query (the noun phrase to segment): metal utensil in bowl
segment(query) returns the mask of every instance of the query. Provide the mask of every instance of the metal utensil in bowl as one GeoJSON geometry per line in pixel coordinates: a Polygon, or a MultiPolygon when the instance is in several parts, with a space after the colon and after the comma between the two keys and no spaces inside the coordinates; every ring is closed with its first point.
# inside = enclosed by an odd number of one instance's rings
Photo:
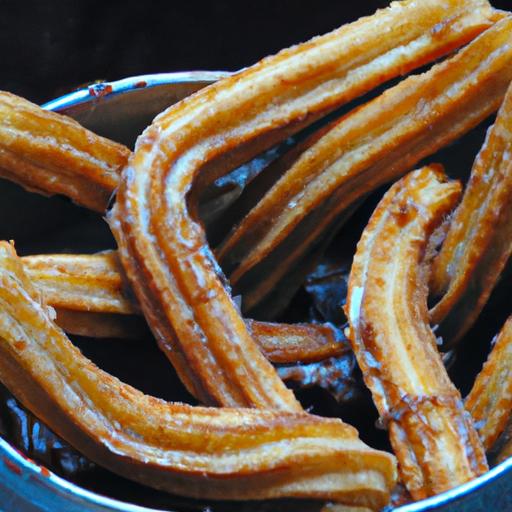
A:
{"type": "MultiPolygon", "coordinates": [[[[100,134],[130,145],[146,125],[163,109],[206,85],[226,76],[226,72],[189,72],[138,76],[114,82],[95,84],[47,103],[45,107],[74,117],[85,126],[100,134]]],[[[126,503],[94,493],[69,482],[27,458],[6,441],[0,438],[0,499],[1,509],[6,511],[31,512],[64,510],[68,512],[88,511],[93,512],[115,511],[120,512],[153,512],[157,510],[126,503]]],[[[399,507],[395,512],[467,512],[512,511],[512,459],[509,459],[482,476],[455,489],[423,501],[399,507]]],[[[17,205],[16,199],[0,204],[0,214],[9,215],[9,208],[14,212],[17,205]]],[[[10,185],[1,182],[0,193],[4,197],[4,187],[11,191],[10,185]]]]}

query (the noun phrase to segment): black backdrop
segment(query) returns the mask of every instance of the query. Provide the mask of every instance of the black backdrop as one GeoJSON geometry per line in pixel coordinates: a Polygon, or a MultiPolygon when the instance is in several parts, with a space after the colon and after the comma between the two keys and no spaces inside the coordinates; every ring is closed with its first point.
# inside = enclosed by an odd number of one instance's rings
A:
{"type": "MultiPolygon", "coordinates": [[[[171,1],[47,0],[0,0],[0,88],[22,95],[36,102],[43,102],[85,83],[100,79],[112,80],[135,74],[196,69],[219,69],[234,70],[249,65],[265,55],[332,29],[343,23],[387,5],[388,0],[260,0],[256,2],[229,0],[199,2],[191,0],[171,1]]],[[[495,0],[493,5],[512,8],[512,0],[495,0]]]]}

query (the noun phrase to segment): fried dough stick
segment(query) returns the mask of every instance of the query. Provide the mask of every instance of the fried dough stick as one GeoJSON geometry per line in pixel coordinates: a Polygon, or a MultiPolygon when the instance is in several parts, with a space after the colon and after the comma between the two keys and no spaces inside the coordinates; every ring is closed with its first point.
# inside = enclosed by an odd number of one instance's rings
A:
{"type": "Polygon", "coordinates": [[[490,450],[506,427],[512,412],[512,317],[509,317],[496,339],[494,345],[486,363],[477,378],[470,393],[466,399],[465,406],[472,416],[485,449],[490,450]]]}
{"type": "MultiPolygon", "coordinates": [[[[119,260],[115,251],[92,255],[74,255],[62,254],[29,256],[21,258],[26,273],[33,283],[43,294],[45,301],[56,310],[55,322],[67,333],[90,337],[134,339],[139,341],[147,336],[147,328],[142,318],[137,305],[124,285],[119,260]]],[[[286,382],[292,382],[300,388],[318,386],[329,392],[340,403],[348,403],[356,398],[361,388],[355,372],[356,364],[348,341],[341,330],[330,324],[278,324],[245,319],[246,323],[260,349],[268,360],[274,363],[288,365],[277,369],[279,376],[286,382]]]]}
{"type": "Polygon", "coordinates": [[[508,18],[496,24],[453,57],[435,66],[424,74],[410,77],[363,106],[344,117],[314,144],[306,150],[246,216],[217,251],[219,261],[228,274],[235,293],[243,296],[244,311],[249,311],[262,302],[327,232],[332,231],[340,215],[348,211],[356,201],[383,184],[399,177],[424,158],[460,137],[499,108],[512,77],[512,19],[508,18]]]}
{"type": "Polygon", "coordinates": [[[403,482],[416,500],[439,493],[468,481],[488,470],[485,454],[470,416],[465,410],[459,393],[448,377],[436,345],[436,339],[428,323],[428,260],[424,259],[429,237],[457,202],[461,191],[460,183],[448,182],[440,168],[430,166],[409,174],[391,188],[378,205],[359,242],[350,277],[347,309],[350,325],[350,339],[364,377],[382,419],[389,429],[390,440],[399,462],[399,469],[403,482]]]}
{"type": "MultiPolygon", "coordinates": [[[[33,283],[43,292],[46,302],[57,310],[56,322],[68,333],[94,337],[118,337],[132,339],[137,339],[143,331],[143,326],[137,324],[132,315],[140,315],[140,310],[123,277],[120,263],[116,251],[108,251],[94,255],[77,255],[63,254],[28,256],[21,258],[26,272],[33,283]]],[[[346,349],[345,339],[341,331],[330,324],[278,324],[246,320],[248,326],[261,350],[268,359],[275,363],[314,362],[331,357],[342,355],[346,349]]]]}
{"type": "Polygon", "coordinates": [[[356,430],[340,421],[293,413],[235,409],[213,409],[168,403],[146,395],[102,371],[80,353],[51,319],[51,309],[40,301],[40,294],[24,273],[22,264],[11,245],[3,241],[0,245],[0,379],[20,401],[59,435],[92,460],[124,476],[155,488],[182,495],[205,499],[264,499],[285,496],[340,500],[349,505],[361,505],[377,509],[386,504],[395,478],[394,459],[392,455],[368,448],[358,439],[356,430]]]}
{"type": "Polygon", "coordinates": [[[489,130],[483,147],[475,161],[470,178],[461,203],[456,210],[438,257],[434,260],[431,281],[431,294],[441,298],[431,311],[431,322],[441,326],[440,331],[447,346],[456,342],[472,325],[485,305],[507,262],[512,250],[512,92],[511,86],[498,114],[495,124],[489,130]]]}
{"type": "MultiPolygon", "coordinates": [[[[125,164],[130,152],[127,148],[91,133],[69,118],[41,109],[28,101],[8,93],[0,93],[0,176],[15,182],[28,189],[45,195],[64,194],[80,205],[104,213],[110,197],[117,185],[119,172],[125,164]]],[[[347,101],[373,88],[383,82],[439,57],[465,44],[491,25],[501,15],[492,9],[486,0],[424,0],[420,6],[411,1],[401,2],[375,20],[372,34],[365,34],[365,21],[355,26],[353,33],[360,40],[353,41],[348,51],[355,51],[346,69],[349,74],[345,91],[347,101]]]]}
{"type": "Polygon", "coordinates": [[[134,153],[125,169],[114,207],[108,219],[119,246],[121,260],[150,327],[188,389],[203,402],[234,406],[250,406],[298,411],[301,407],[259,351],[226,287],[215,259],[208,246],[203,228],[197,218],[197,203],[187,201],[194,185],[199,191],[216,179],[314,120],[390,78],[428,61],[469,40],[491,23],[496,14],[485,2],[435,1],[401,2],[333,32],[265,59],[255,66],[204,89],[160,115],[139,139],[134,153]]]}
{"type": "Polygon", "coordinates": [[[0,92],[0,176],[15,182],[31,191],[37,192],[45,195],[64,194],[78,204],[99,212],[104,212],[109,200],[118,184],[120,171],[125,165],[130,154],[129,148],[99,136],[87,130],[71,118],[44,110],[24,99],[5,92],[0,92]]]}
{"type": "Polygon", "coordinates": [[[129,289],[129,285],[123,275],[121,264],[116,251],[106,251],[92,255],[80,254],[47,254],[21,257],[26,272],[33,283],[44,292],[46,302],[53,307],[81,311],[87,311],[99,313],[113,313],[125,315],[140,314],[140,308],[129,289]]]}

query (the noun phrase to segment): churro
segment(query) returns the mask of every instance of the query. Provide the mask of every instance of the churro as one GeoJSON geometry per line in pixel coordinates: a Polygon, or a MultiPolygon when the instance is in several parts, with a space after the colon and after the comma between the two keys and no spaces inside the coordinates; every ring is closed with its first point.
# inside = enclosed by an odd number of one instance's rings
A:
{"type": "Polygon", "coordinates": [[[6,92],[0,92],[0,177],[13,181],[29,190],[47,195],[60,194],[66,195],[78,204],[99,212],[104,212],[113,193],[118,184],[120,171],[126,163],[130,152],[126,147],[99,136],[84,128],[80,124],[68,117],[47,111],[24,99],[6,92]]]}
{"type": "Polygon", "coordinates": [[[495,123],[488,132],[485,143],[475,161],[470,178],[461,203],[455,212],[446,237],[439,254],[434,261],[430,287],[432,295],[441,299],[431,310],[431,322],[440,326],[440,332],[447,347],[453,344],[471,327],[484,306],[503,271],[512,251],[512,212],[510,206],[512,199],[512,88],[510,88],[500,109],[495,123]]]}
{"type": "Polygon", "coordinates": [[[358,439],[356,430],[339,421],[293,413],[223,408],[217,409],[167,403],[142,393],[100,370],[77,350],[52,320],[52,310],[41,301],[41,295],[24,273],[22,264],[11,245],[0,243],[0,378],[16,397],[55,431],[92,460],[120,474],[153,487],[187,496],[217,499],[261,499],[289,496],[336,500],[349,505],[362,505],[377,509],[386,503],[395,480],[394,456],[367,447],[358,439]]]}
{"type": "Polygon", "coordinates": [[[303,265],[302,261],[326,233],[331,233],[350,216],[350,208],[359,200],[378,187],[401,176],[420,161],[463,135],[499,108],[512,77],[512,19],[508,17],[494,25],[457,54],[420,75],[409,77],[377,98],[343,117],[315,143],[305,151],[242,220],[217,251],[220,264],[226,269],[235,293],[243,296],[244,311],[250,311],[265,299],[296,265],[303,265]]]}
{"type": "Polygon", "coordinates": [[[460,394],[449,379],[437,348],[435,335],[429,327],[427,302],[428,263],[425,259],[429,236],[455,205],[460,196],[460,183],[446,181],[446,176],[439,168],[431,166],[411,173],[394,185],[386,194],[372,216],[359,243],[350,276],[346,311],[350,322],[350,339],[367,385],[371,391],[383,424],[388,427],[391,443],[398,459],[401,477],[414,499],[421,499],[447,490],[474,478],[487,470],[485,454],[469,414],[465,410],[460,394]]]}
{"type": "MultiPolygon", "coordinates": [[[[143,320],[132,317],[140,314],[140,309],[123,276],[122,270],[116,251],[106,251],[96,255],[81,255],[59,254],[28,256],[22,258],[26,273],[34,284],[41,290],[47,303],[57,311],[56,322],[67,332],[84,336],[97,337],[113,337],[133,339],[139,339],[145,334],[143,320]]],[[[271,361],[277,363],[313,362],[341,355],[346,351],[345,338],[340,330],[329,324],[281,324],[246,320],[248,327],[265,356],[271,361]]]]}
{"type": "Polygon", "coordinates": [[[504,430],[510,418],[512,410],[512,316],[507,321],[495,340],[492,350],[481,372],[477,377],[472,389],[465,402],[466,409],[471,413],[480,437],[486,450],[490,450],[504,430]]]}

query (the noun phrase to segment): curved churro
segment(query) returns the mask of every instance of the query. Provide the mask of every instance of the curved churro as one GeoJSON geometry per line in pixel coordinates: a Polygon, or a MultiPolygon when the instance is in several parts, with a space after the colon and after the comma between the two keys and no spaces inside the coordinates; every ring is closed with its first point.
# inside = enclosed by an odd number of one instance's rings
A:
{"type": "MultiPolygon", "coordinates": [[[[123,277],[117,253],[112,250],[93,255],[78,255],[60,254],[27,256],[22,258],[26,273],[33,283],[43,292],[45,301],[57,311],[56,323],[69,333],[93,337],[116,337],[134,339],[139,339],[145,333],[143,321],[131,316],[141,313],[123,277]]],[[[346,349],[345,339],[341,331],[329,324],[279,324],[246,320],[248,327],[265,356],[272,362],[279,363],[314,362],[343,354],[346,349]]]]}
{"type": "Polygon", "coordinates": [[[130,290],[125,278],[116,251],[106,251],[96,255],[80,255],[58,254],[30,256],[22,258],[26,273],[34,284],[44,293],[45,301],[56,310],[56,323],[68,333],[97,338],[141,339],[147,336],[147,327],[142,317],[133,315],[140,315],[140,309],[130,290]]]}
{"type": "Polygon", "coordinates": [[[9,179],[32,191],[48,195],[63,194],[69,197],[76,203],[96,211],[104,212],[111,196],[119,181],[119,175],[130,154],[128,148],[92,133],[68,117],[44,110],[28,101],[9,93],[0,92],[0,177],[9,179]]]}
{"type": "Polygon", "coordinates": [[[124,172],[116,202],[109,218],[120,249],[121,259],[150,326],[187,387],[205,403],[300,410],[300,406],[259,352],[226,288],[216,261],[206,242],[204,231],[196,217],[197,203],[188,204],[187,200],[194,184],[196,192],[238,165],[326,113],[390,78],[442,54],[468,40],[491,23],[495,15],[486,2],[430,1],[393,3],[389,8],[312,41],[281,52],[238,74],[214,84],[161,114],[138,140],[136,150],[124,172]]]}
{"type": "Polygon", "coordinates": [[[465,410],[459,393],[448,377],[436,345],[436,338],[428,324],[427,294],[428,262],[424,260],[430,235],[457,202],[461,191],[460,183],[446,181],[445,175],[437,167],[427,167],[408,175],[390,189],[379,204],[368,224],[359,243],[350,276],[348,300],[346,309],[350,323],[350,338],[366,383],[370,389],[382,419],[389,429],[390,439],[398,459],[402,480],[416,500],[447,490],[471,479],[487,470],[485,454],[469,415],[465,410]]]}
{"type": "MultiPolygon", "coordinates": [[[[378,14],[371,19],[358,22],[343,34],[349,44],[342,50],[348,54],[349,50],[360,58],[348,65],[344,64],[333,73],[339,83],[331,83],[325,86],[317,84],[320,90],[324,89],[324,99],[328,97],[332,84],[337,86],[337,95],[330,95],[333,103],[318,105],[319,112],[346,101],[370,89],[379,83],[437,57],[465,43],[493,23],[498,17],[484,0],[468,0],[462,3],[451,0],[430,0],[419,5],[414,2],[404,2],[378,14]],[[380,26],[386,27],[386,35],[378,37],[378,46],[374,40],[380,26]],[[350,41],[352,35],[360,36],[363,32],[366,40],[355,43],[350,41]]],[[[13,172],[15,166],[11,162],[9,172],[13,172]]],[[[176,355],[175,362],[180,357],[176,355]]]]}
{"type": "Polygon", "coordinates": [[[40,301],[40,294],[24,273],[22,264],[11,245],[3,242],[0,247],[0,379],[24,404],[61,436],[92,460],[120,474],[153,487],[187,496],[216,499],[261,499],[289,496],[339,500],[350,505],[362,505],[377,509],[386,503],[395,480],[394,456],[367,448],[359,439],[355,430],[339,421],[293,413],[235,409],[212,409],[169,403],[147,396],[100,370],[80,353],[53,322],[50,308],[40,301]]]}
{"type": "Polygon", "coordinates": [[[512,199],[512,91],[511,87],[498,114],[496,121],[489,131],[483,147],[475,161],[469,182],[461,203],[456,210],[445,240],[437,257],[434,261],[431,282],[431,294],[441,298],[431,311],[431,323],[440,325],[440,333],[448,346],[456,342],[471,326],[485,305],[503,270],[512,252],[512,210],[510,206],[512,199]]]}
{"type": "Polygon", "coordinates": [[[217,252],[219,260],[228,273],[235,293],[243,295],[244,310],[249,311],[261,302],[327,231],[332,231],[339,219],[355,202],[379,186],[400,176],[420,161],[456,139],[474,127],[498,108],[512,77],[512,18],[507,18],[485,32],[455,56],[437,65],[422,75],[410,77],[367,104],[344,117],[319,140],[304,152],[233,231],[217,252]]]}
{"type": "Polygon", "coordinates": [[[496,339],[494,345],[486,363],[477,378],[472,389],[465,402],[465,406],[472,416],[485,449],[490,450],[507,425],[512,412],[512,317],[510,317],[505,324],[496,339]]]}
{"type": "MultiPolygon", "coordinates": [[[[0,176],[16,182],[30,190],[47,195],[63,193],[79,204],[100,212],[106,209],[108,201],[118,182],[118,173],[125,163],[130,152],[127,148],[91,133],[69,118],[43,110],[28,101],[8,93],[0,93],[0,176]]],[[[348,66],[344,101],[348,101],[385,81],[421,65],[465,44],[492,24],[501,15],[492,9],[486,0],[427,0],[418,5],[412,1],[404,1],[381,13],[371,21],[363,20],[355,24],[353,31],[358,40],[352,41],[347,51],[355,52],[348,66]]]]}

